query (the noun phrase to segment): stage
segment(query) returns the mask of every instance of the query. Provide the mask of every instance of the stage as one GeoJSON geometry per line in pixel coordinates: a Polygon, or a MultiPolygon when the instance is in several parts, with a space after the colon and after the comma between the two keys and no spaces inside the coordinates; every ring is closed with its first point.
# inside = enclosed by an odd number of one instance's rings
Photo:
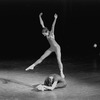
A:
{"type": "Polygon", "coordinates": [[[66,88],[58,89],[56,89],[52,91],[39,92],[33,89],[30,86],[36,84],[43,83],[44,79],[50,74],[55,73],[59,73],[59,70],[56,68],[58,68],[55,62],[52,62],[48,59],[41,64],[37,66],[34,70],[35,71],[29,71],[25,72],[25,68],[26,68],[33,62],[31,61],[25,61],[19,60],[21,61],[16,60],[10,61],[1,61],[0,64],[0,69],[1,67],[0,74],[0,100],[100,100],[100,75],[99,71],[89,71],[85,69],[87,65],[88,67],[91,65],[96,66],[96,62],[90,62],[90,61],[82,63],[81,61],[76,62],[74,58],[74,63],[72,60],[68,59],[63,60],[64,64],[64,68],[65,68],[64,72],[66,76],[67,85],[66,88]],[[83,65],[85,70],[81,69],[82,70],[76,70],[77,68],[75,69],[76,65],[78,67],[83,65]],[[3,79],[6,79],[11,80],[11,81],[7,83],[3,82],[3,79]],[[66,68],[69,67],[71,68],[66,68]],[[50,64],[51,62],[51,66],[50,64]],[[29,86],[27,85],[31,85],[29,86]]]}

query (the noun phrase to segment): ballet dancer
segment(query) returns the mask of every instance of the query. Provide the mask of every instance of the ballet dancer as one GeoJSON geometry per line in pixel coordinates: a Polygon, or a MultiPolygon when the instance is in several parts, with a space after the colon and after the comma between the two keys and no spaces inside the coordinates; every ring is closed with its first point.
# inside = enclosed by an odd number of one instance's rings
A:
{"type": "Polygon", "coordinates": [[[39,84],[36,86],[33,85],[33,89],[40,91],[46,91],[50,90],[51,91],[58,88],[62,88],[66,87],[67,83],[66,85],[66,80],[59,75],[57,74],[52,74],[50,75],[45,79],[44,84],[39,84]]]}
{"type": "Polygon", "coordinates": [[[45,27],[44,23],[41,16],[44,14],[42,13],[39,14],[40,23],[43,29],[42,32],[43,35],[46,36],[47,39],[50,45],[50,48],[47,50],[45,52],[37,61],[27,68],[25,69],[26,71],[31,70],[33,70],[35,66],[39,64],[47,57],[53,52],[55,52],[57,59],[60,71],[60,74],[62,78],[65,78],[65,76],[63,72],[63,65],[61,59],[61,49],[60,45],[56,42],[54,32],[56,22],[58,15],[56,14],[54,15],[54,19],[51,29],[51,31],[49,31],[47,27],[45,27]]]}

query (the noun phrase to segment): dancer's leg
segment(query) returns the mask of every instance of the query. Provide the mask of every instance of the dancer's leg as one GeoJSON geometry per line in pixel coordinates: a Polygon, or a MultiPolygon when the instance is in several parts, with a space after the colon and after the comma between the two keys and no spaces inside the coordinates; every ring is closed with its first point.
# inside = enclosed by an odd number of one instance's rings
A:
{"type": "Polygon", "coordinates": [[[56,87],[57,88],[62,88],[66,87],[67,83],[66,84],[66,80],[62,80],[64,81],[59,82],[56,87]]]}
{"type": "Polygon", "coordinates": [[[61,61],[61,49],[59,48],[57,48],[56,52],[55,52],[57,57],[58,65],[59,65],[60,73],[61,77],[64,78],[65,77],[63,71],[63,65],[61,61]]]}
{"type": "Polygon", "coordinates": [[[50,49],[46,50],[44,54],[34,63],[26,69],[26,71],[32,69],[34,69],[35,66],[39,64],[47,57],[53,52],[51,51],[53,50],[50,49]]]}
{"type": "Polygon", "coordinates": [[[45,52],[35,63],[34,62],[35,66],[40,63],[47,57],[51,54],[52,51],[49,49],[46,51],[45,52]]]}

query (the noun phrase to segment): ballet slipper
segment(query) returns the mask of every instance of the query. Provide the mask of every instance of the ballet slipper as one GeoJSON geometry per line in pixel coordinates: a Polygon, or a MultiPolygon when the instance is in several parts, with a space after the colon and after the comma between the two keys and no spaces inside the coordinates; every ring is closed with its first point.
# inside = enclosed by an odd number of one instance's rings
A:
{"type": "Polygon", "coordinates": [[[34,64],[25,69],[26,71],[31,70],[33,70],[35,66],[34,64]]]}

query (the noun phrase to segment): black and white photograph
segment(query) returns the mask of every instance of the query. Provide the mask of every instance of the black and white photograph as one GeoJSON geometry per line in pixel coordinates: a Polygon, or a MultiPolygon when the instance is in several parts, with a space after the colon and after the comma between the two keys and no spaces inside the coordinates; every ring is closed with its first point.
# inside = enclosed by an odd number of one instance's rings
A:
{"type": "Polygon", "coordinates": [[[99,27],[100,21],[100,0],[0,0],[0,100],[100,100],[100,41],[99,37],[100,31],[99,27]]]}

